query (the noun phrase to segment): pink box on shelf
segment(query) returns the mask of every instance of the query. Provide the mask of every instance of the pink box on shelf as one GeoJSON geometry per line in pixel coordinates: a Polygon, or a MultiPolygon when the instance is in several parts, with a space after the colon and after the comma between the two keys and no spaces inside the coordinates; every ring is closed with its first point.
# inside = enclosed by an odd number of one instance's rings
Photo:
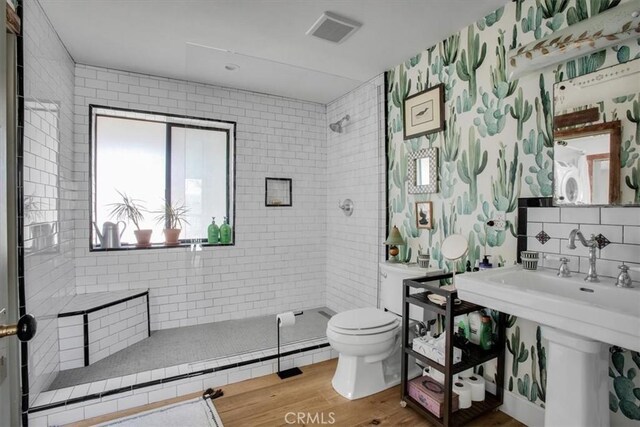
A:
{"type": "MultiPolygon", "coordinates": [[[[427,376],[422,376],[409,381],[408,388],[409,395],[418,402],[426,409],[438,417],[442,417],[444,412],[444,386],[427,376]]],[[[459,398],[455,392],[452,392],[451,404],[452,406],[452,412],[458,410],[459,398]]]]}

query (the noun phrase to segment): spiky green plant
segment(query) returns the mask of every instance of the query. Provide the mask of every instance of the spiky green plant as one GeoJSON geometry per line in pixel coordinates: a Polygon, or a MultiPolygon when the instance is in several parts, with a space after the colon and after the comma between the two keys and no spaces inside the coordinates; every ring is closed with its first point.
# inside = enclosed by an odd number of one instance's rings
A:
{"type": "Polygon", "coordinates": [[[518,162],[518,145],[514,143],[514,155],[513,160],[510,164],[508,173],[507,168],[505,150],[504,144],[500,143],[499,154],[497,161],[497,166],[498,176],[496,180],[492,179],[492,196],[494,207],[499,211],[508,213],[514,211],[518,204],[518,199],[520,196],[522,179],[522,164],[518,162]]]}
{"type": "Polygon", "coordinates": [[[495,99],[490,99],[488,92],[482,92],[482,105],[477,108],[477,112],[482,115],[475,118],[473,123],[477,126],[479,134],[484,137],[496,135],[504,129],[506,122],[506,117],[509,112],[509,106],[504,104],[503,99],[499,98],[495,99]]]}
{"type": "Polygon", "coordinates": [[[468,96],[467,89],[464,89],[461,96],[457,96],[456,99],[456,110],[459,114],[470,111],[473,105],[473,100],[468,96]]]}
{"type": "Polygon", "coordinates": [[[469,185],[469,196],[472,212],[476,208],[478,199],[477,182],[477,177],[482,173],[486,166],[488,158],[488,152],[481,149],[480,139],[476,139],[474,128],[472,125],[469,129],[468,150],[462,152],[461,158],[457,162],[458,175],[463,182],[469,185]]]}
{"type": "Polygon", "coordinates": [[[625,183],[629,188],[634,190],[634,203],[640,203],[640,159],[639,159],[636,166],[633,167],[630,175],[625,176],[625,183]]]}
{"type": "Polygon", "coordinates": [[[527,360],[529,353],[525,346],[524,342],[520,341],[520,327],[516,325],[515,332],[511,334],[511,339],[507,338],[507,347],[508,351],[512,354],[513,358],[512,363],[512,375],[517,378],[518,375],[518,365],[525,362],[527,360]]]}
{"type": "Polygon", "coordinates": [[[633,100],[632,108],[626,111],[626,116],[628,120],[635,124],[636,127],[635,136],[636,145],[640,145],[640,100],[633,100]]]}
{"type": "Polygon", "coordinates": [[[551,196],[553,192],[553,172],[552,168],[553,152],[552,148],[545,149],[546,138],[544,134],[540,133],[536,136],[535,131],[531,130],[528,138],[523,139],[523,152],[527,155],[533,155],[535,159],[535,165],[529,166],[529,172],[534,175],[525,177],[525,181],[529,186],[531,193],[535,196],[542,196],[544,197],[551,196]]]}
{"type": "Polygon", "coordinates": [[[475,35],[474,26],[469,26],[467,33],[467,48],[461,51],[459,60],[456,64],[456,70],[458,75],[461,80],[468,82],[469,94],[471,105],[475,104],[477,97],[477,85],[476,72],[482,64],[486,56],[487,46],[485,42],[480,43],[479,35],[475,35]]]}
{"type": "Polygon", "coordinates": [[[442,156],[444,161],[449,162],[455,162],[458,156],[460,145],[460,140],[461,136],[458,131],[457,122],[457,116],[455,110],[452,105],[447,122],[447,127],[444,135],[444,139],[442,147],[442,156]]]}
{"type": "Polygon", "coordinates": [[[583,56],[575,60],[568,61],[565,66],[567,77],[570,79],[597,71],[605,63],[606,57],[606,50],[600,50],[602,51],[595,52],[589,55],[583,56]]]}
{"type": "Polygon", "coordinates": [[[526,0],[514,0],[516,4],[516,6],[515,17],[516,21],[520,21],[522,14],[522,3],[526,0]]]}
{"type": "Polygon", "coordinates": [[[544,145],[547,147],[553,147],[553,112],[551,104],[551,100],[549,92],[546,90],[545,85],[544,75],[540,74],[539,80],[540,94],[539,103],[537,98],[536,101],[536,109],[538,122],[538,132],[544,135],[544,145]]]}
{"type": "Polygon", "coordinates": [[[148,211],[141,200],[132,198],[125,193],[123,193],[116,189],[116,191],[122,199],[122,202],[114,203],[107,205],[112,208],[110,213],[110,217],[114,217],[116,221],[132,222],[138,231],[140,228],[140,224],[144,219],[143,212],[148,212],[148,211]]]}
{"type": "Polygon", "coordinates": [[[500,7],[491,13],[485,16],[484,18],[477,21],[477,26],[482,32],[485,28],[490,27],[497,23],[500,20],[504,13],[504,7],[500,7]]]}
{"type": "Polygon", "coordinates": [[[609,377],[613,379],[613,387],[615,394],[609,391],[609,407],[612,412],[616,412],[620,411],[623,415],[631,420],[640,420],[640,405],[637,404],[640,399],[640,391],[635,383],[638,371],[640,368],[640,353],[633,351],[627,352],[615,347],[611,353],[611,358],[609,370],[609,377]],[[629,354],[636,367],[625,368],[625,354],[629,354]]]}
{"type": "Polygon", "coordinates": [[[393,104],[400,112],[400,121],[402,125],[404,124],[403,117],[403,103],[405,99],[409,93],[411,88],[411,78],[407,79],[407,74],[404,68],[404,64],[400,64],[398,74],[398,80],[393,86],[391,97],[393,104]]]}
{"type": "Polygon", "coordinates": [[[440,45],[440,57],[442,58],[444,67],[448,67],[450,65],[455,63],[458,55],[460,33],[457,33],[443,40],[440,45]]]}
{"type": "Polygon", "coordinates": [[[523,131],[523,126],[526,121],[528,121],[532,114],[533,110],[533,106],[528,101],[524,99],[522,88],[518,88],[518,92],[515,99],[514,105],[510,107],[510,113],[513,118],[517,120],[517,136],[518,140],[522,139],[523,131]]]}
{"type": "Polygon", "coordinates": [[[189,210],[184,203],[172,203],[165,200],[162,206],[158,211],[153,211],[156,215],[155,219],[158,224],[163,224],[166,229],[181,229],[183,224],[189,224],[187,217],[189,210]]]}
{"type": "Polygon", "coordinates": [[[536,345],[535,350],[533,344],[531,348],[532,364],[531,368],[532,376],[532,383],[530,400],[534,402],[538,399],[544,402],[546,401],[546,386],[547,380],[546,357],[546,349],[542,346],[541,331],[540,326],[537,326],[536,333],[536,345]],[[540,380],[539,382],[536,375],[536,368],[539,370],[540,380]],[[537,353],[537,366],[536,363],[536,351],[537,353]]]}
{"type": "Polygon", "coordinates": [[[567,8],[569,4],[569,0],[537,0],[537,5],[541,8],[543,15],[543,19],[550,19],[559,14],[563,13],[567,8]]]}
{"type": "Polygon", "coordinates": [[[502,99],[512,95],[518,85],[518,80],[509,81],[506,71],[506,49],[504,45],[504,30],[499,30],[498,44],[496,47],[496,54],[497,64],[495,69],[491,65],[490,70],[491,81],[493,88],[493,93],[497,98],[502,99]]]}
{"type": "Polygon", "coordinates": [[[618,5],[621,0],[590,0],[590,8],[588,8],[586,0],[576,0],[575,6],[570,7],[567,11],[567,21],[569,25],[573,25],[579,22],[599,14],[618,5]]]}
{"type": "Polygon", "coordinates": [[[521,20],[521,28],[523,33],[533,32],[535,39],[539,39],[543,36],[542,31],[542,23],[543,13],[540,7],[533,8],[535,7],[531,6],[528,10],[527,16],[521,20]]]}
{"type": "Polygon", "coordinates": [[[640,154],[636,152],[636,147],[632,145],[632,137],[624,141],[621,148],[620,152],[621,166],[623,168],[628,168],[632,166],[636,159],[640,158],[640,154]]]}

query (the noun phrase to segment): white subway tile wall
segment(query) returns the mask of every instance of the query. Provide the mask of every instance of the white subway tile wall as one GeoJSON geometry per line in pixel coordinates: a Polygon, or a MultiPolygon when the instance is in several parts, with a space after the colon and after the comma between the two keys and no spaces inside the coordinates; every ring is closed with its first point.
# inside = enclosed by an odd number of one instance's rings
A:
{"type": "Polygon", "coordinates": [[[76,177],[79,188],[78,192],[75,252],[77,293],[150,288],[151,329],[156,330],[321,306],[325,305],[326,233],[326,113],[323,105],[238,90],[76,64],[75,83],[75,119],[76,177]],[[91,104],[210,118],[237,122],[236,159],[236,210],[234,247],[206,247],[199,253],[184,248],[102,253],[88,251],[89,189],[88,185],[89,167],[89,108],[91,104]],[[293,207],[268,208],[264,206],[265,177],[293,178],[293,207]]]}
{"type": "MultiPolygon", "coordinates": [[[[89,364],[92,364],[118,351],[134,344],[148,337],[148,322],[146,296],[140,296],[129,301],[125,301],[103,309],[88,313],[89,364]]],[[[60,370],[84,367],[84,331],[83,314],[58,318],[59,327],[58,331],[60,343],[60,370]]]]}
{"type": "Polygon", "coordinates": [[[24,250],[26,310],[38,319],[38,332],[29,345],[29,387],[31,403],[37,397],[38,393],[49,385],[59,370],[59,342],[57,314],[75,291],[74,254],[74,228],[75,188],[73,172],[73,111],[74,63],[49,23],[38,2],[28,1],[23,3],[24,11],[24,135],[24,191],[25,205],[24,250]]]}
{"type": "Polygon", "coordinates": [[[336,122],[348,114],[351,120],[343,123],[343,133],[329,131],[327,135],[327,283],[327,307],[337,312],[360,307],[377,307],[378,271],[378,262],[384,258],[385,206],[384,184],[385,180],[385,141],[384,116],[384,80],[382,74],[326,106],[328,123],[336,122]],[[355,202],[352,216],[345,216],[337,203],[348,198],[355,202]]]}
{"type": "MultiPolygon", "coordinates": [[[[527,248],[547,254],[553,257],[566,256],[570,259],[569,268],[577,274],[586,274],[589,268],[588,249],[578,242],[575,249],[568,249],[568,239],[570,231],[575,228],[579,228],[587,239],[592,235],[602,234],[611,243],[597,251],[597,271],[600,276],[606,277],[613,283],[619,272],[618,267],[623,262],[633,268],[640,268],[640,207],[591,207],[587,208],[528,208],[527,213],[527,248]],[[552,238],[543,244],[534,237],[543,230],[552,238]]],[[[560,261],[551,259],[541,259],[541,266],[557,269],[560,261]]],[[[630,274],[634,282],[640,283],[640,272],[632,270],[630,274]]]]}

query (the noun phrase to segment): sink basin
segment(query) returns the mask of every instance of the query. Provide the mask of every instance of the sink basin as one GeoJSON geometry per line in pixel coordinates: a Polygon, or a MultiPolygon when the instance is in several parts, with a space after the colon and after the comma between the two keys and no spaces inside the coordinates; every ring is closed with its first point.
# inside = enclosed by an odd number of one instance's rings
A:
{"type": "Polygon", "coordinates": [[[512,266],[456,276],[456,286],[460,298],[545,325],[558,328],[587,338],[632,350],[640,351],[640,288],[618,288],[614,286],[614,279],[605,279],[600,283],[588,283],[583,280],[584,274],[579,273],[567,278],[559,278],[554,270],[543,269],[534,271],[525,270],[520,266],[512,266]]]}
{"type": "Polygon", "coordinates": [[[545,416],[545,426],[609,425],[608,400],[608,345],[615,345],[640,352],[640,288],[615,288],[614,279],[603,279],[603,283],[590,283],[583,280],[584,274],[580,273],[568,278],[558,277],[555,271],[542,269],[534,271],[525,270],[520,266],[512,266],[456,276],[456,288],[461,299],[523,318],[541,324],[542,335],[547,341],[547,390],[545,416]]]}

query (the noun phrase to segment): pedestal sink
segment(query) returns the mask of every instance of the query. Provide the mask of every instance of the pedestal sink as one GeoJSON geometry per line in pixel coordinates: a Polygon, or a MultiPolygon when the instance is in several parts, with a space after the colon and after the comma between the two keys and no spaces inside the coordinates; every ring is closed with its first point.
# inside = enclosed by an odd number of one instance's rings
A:
{"type": "Polygon", "coordinates": [[[568,278],[560,278],[551,270],[528,271],[519,266],[512,266],[456,276],[456,286],[461,299],[520,317],[542,325],[542,333],[549,343],[547,347],[547,394],[545,416],[545,426],[560,426],[609,425],[608,394],[608,349],[611,344],[631,350],[640,351],[640,288],[623,289],[614,286],[614,279],[603,278],[601,283],[586,283],[580,273],[568,278]]]}

